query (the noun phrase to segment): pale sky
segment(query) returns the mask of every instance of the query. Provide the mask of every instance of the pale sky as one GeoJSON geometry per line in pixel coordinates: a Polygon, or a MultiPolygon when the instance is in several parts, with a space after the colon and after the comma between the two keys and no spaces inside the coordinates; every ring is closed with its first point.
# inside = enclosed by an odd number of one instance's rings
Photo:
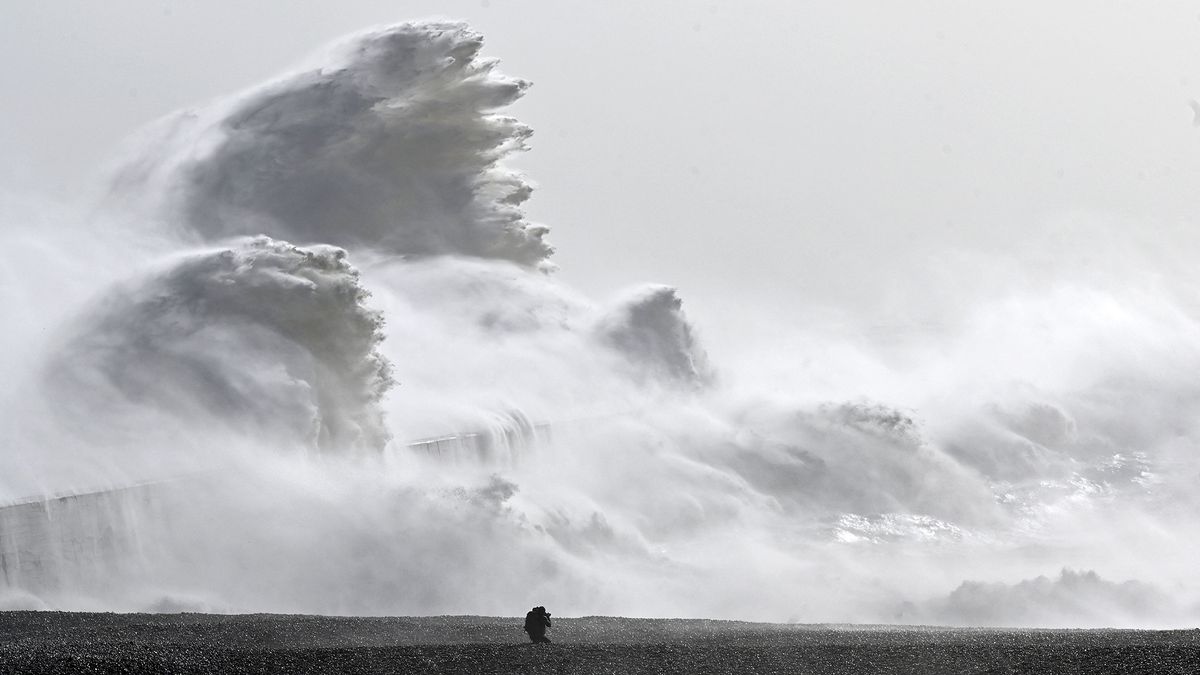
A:
{"type": "MultiPolygon", "coordinates": [[[[1190,102],[1200,98],[1200,5],[1180,2],[584,2],[442,1],[210,2],[56,0],[48,3],[9,2],[0,14],[0,90],[0,185],[69,200],[123,136],[160,115],[254,84],[287,68],[335,37],[372,25],[437,15],[465,19],[486,35],[485,55],[501,59],[503,72],[534,81],[533,89],[511,112],[535,128],[531,151],[514,162],[540,186],[527,207],[533,219],[550,226],[562,279],[601,299],[629,282],[673,283],[710,332],[721,332],[721,312],[766,305],[801,322],[813,305],[860,307],[885,314],[903,311],[905,294],[939,293],[927,273],[953,250],[1016,252],[1045,245],[1047,227],[1093,218],[1122,224],[1167,247],[1191,247],[1200,200],[1200,134],[1190,102]]],[[[1100,236],[1084,226],[1079,240],[1100,236]]]]}

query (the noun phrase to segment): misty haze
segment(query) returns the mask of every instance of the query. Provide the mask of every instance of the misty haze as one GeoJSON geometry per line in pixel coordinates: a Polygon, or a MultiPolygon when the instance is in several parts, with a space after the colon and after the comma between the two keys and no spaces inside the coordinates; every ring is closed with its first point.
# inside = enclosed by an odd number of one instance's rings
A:
{"type": "Polygon", "coordinates": [[[524,17],[493,2],[394,9],[358,2],[332,22],[312,7],[294,10],[295,31],[249,10],[240,28],[224,27],[221,11],[184,5],[62,17],[25,7],[0,32],[8,64],[0,141],[0,310],[0,610],[320,614],[352,616],[515,615],[541,604],[558,615],[959,626],[1185,628],[1200,622],[1198,478],[1200,474],[1200,190],[1200,19],[1192,7],[1013,6],[995,15],[948,4],[938,10],[699,6],[541,8],[524,17]],[[470,18],[404,20],[437,11],[470,18]]]}

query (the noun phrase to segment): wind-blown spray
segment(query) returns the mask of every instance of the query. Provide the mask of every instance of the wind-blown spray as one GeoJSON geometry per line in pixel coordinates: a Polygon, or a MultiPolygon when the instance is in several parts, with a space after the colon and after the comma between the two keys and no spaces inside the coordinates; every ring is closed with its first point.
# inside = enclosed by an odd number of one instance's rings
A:
{"type": "MultiPolygon", "coordinates": [[[[460,23],[406,23],[364,32],[333,47],[318,63],[205,108],[173,115],[140,136],[113,178],[103,230],[85,238],[127,262],[117,275],[103,256],[69,257],[34,227],[4,239],[19,258],[55,257],[11,282],[27,292],[84,278],[54,317],[51,340],[20,339],[22,364],[11,359],[0,495],[15,505],[0,510],[0,601],[8,606],[339,613],[514,613],[535,598],[564,612],[807,620],[1061,624],[1180,623],[1197,615],[1188,584],[1196,520],[1190,510],[1199,387],[1183,374],[1200,365],[1200,324],[1174,296],[1059,285],[1057,292],[971,299],[953,329],[931,333],[902,356],[807,326],[805,378],[788,383],[784,366],[795,354],[767,352],[771,382],[725,367],[707,354],[675,288],[642,284],[608,304],[587,299],[555,279],[544,227],[528,222],[520,207],[532,189],[502,161],[525,146],[530,130],[498,112],[527,89],[480,55],[482,38],[460,23]],[[813,403],[817,389],[845,393],[813,403]]],[[[25,295],[8,291],[6,309],[24,312],[25,295]]]]}

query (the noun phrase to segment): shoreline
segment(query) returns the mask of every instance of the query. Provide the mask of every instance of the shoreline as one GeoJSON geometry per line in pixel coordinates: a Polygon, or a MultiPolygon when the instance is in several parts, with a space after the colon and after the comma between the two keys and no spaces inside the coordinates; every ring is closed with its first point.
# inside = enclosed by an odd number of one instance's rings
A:
{"type": "Polygon", "coordinates": [[[126,672],[131,673],[459,673],[686,673],[709,672],[748,673],[1123,673],[1127,672],[1194,673],[1200,663],[1200,630],[966,628],[903,626],[754,623],[728,620],[603,617],[555,618],[548,645],[531,645],[521,630],[521,618],[472,616],[376,617],[268,614],[128,614],[43,611],[0,611],[0,673],[126,672]]]}

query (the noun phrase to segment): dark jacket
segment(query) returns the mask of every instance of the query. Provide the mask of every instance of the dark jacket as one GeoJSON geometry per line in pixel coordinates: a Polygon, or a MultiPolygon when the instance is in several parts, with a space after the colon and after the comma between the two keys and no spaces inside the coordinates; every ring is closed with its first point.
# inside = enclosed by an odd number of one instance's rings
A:
{"type": "Polygon", "coordinates": [[[544,612],[530,611],[526,616],[524,626],[524,630],[532,635],[545,633],[545,629],[551,625],[551,620],[549,615],[544,612]]]}

